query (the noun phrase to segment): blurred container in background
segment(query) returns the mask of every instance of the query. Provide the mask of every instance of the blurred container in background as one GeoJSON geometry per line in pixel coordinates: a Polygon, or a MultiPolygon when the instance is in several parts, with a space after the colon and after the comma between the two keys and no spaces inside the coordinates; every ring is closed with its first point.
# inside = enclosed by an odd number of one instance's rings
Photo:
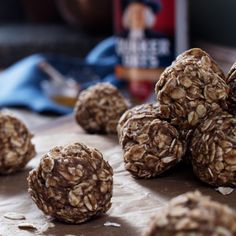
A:
{"type": "Polygon", "coordinates": [[[152,99],[154,83],[157,81],[164,68],[170,65],[176,54],[187,49],[188,48],[187,21],[187,0],[114,0],[114,13],[115,31],[117,39],[116,50],[119,59],[119,63],[116,67],[116,76],[120,79],[129,80],[129,90],[135,102],[141,102],[152,99]]]}

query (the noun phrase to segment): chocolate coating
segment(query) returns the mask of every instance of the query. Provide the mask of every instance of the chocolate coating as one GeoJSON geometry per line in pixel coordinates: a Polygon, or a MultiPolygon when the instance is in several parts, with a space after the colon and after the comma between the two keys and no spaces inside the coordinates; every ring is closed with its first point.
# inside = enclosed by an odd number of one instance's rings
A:
{"type": "Polygon", "coordinates": [[[128,103],[118,90],[117,88],[110,84],[106,83],[100,83],[87,89],[81,92],[80,94],[74,110],[75,114],[75,118],[78,124],[89,133],[102,133],[115,134],[117,131],[117,125],[119,120],[121,116],[128,108],[128,103]]]}
{"type": "Polygon", "coordinates": [[[133,114],[132,117],[127,120],[121,129],[119,140],[123,149],[124,157],[125,167],[134,177],[145,178],[149,178],[157,176],[174,166],[179,162],[184,154],[186,148],[183,141],[182,143],[179,133],[171,124],[164,120],[159,119],[156,117],[156,113],[151,114],[150,112],[144,113],[133,114]]]}
{"type": "Polygon", "coordinates": [[[142,117],[144,113],[146,117],[147,116],[148,116],[165,120],[164,114],[161,113],[159,104],[158,103],[150,104],[152,103],[149,103],[145,104],[139,105],[127,110],[121,117],[119,120],[117,127],[118,138],[119,137],[121,136],[121,133],[127,121],[134,116],[136,116],[140,115],[142,117]]]}
{"type": "Polygon", "coordinates": [[[31,140],[33,136],[29,131],[23,122],[17,118],[13,116],[8,114],[0,113],[0,174],[8,174],[13,173],[20,170],[26,166],[26,165],[36,154],[34,145],[32,144],[31,140]]]}
{"type": "Polygon", "coordinates": [[[233,116],[226,112],[220,112],[210,117],[205,121],[194,131],[193,136],[191,143],[191,149],[192,157],[191,159],[194,172],[197,177],[201,180],[205,182],[214,186],[236,186],[236,120],[233,116]]]}
{"type": "Polygon", "coordinates": [[[236,113],[236,63],[234,63],[231,68],[227,76],[226,80],[227,84],[229,87],[229,94],[227,102],[228,106],[228,108],[229,112],[233,114],[235,117],[236,113]]]}
{"type": "Polygon", "coordinates": [[[39,208],[47,215],[49,215],[61,221],[69,223],[80,223],[88,220],[94,216],[96,216],[106,212],[111,207],[111,203],[113,180],[113,172],[111,166],[103,158],[102,154],[97,150],[80,143],[76,143],[63,147],[62,146],[53,148],[46,154],[42,158],[38,167],[30,172],[28,179],[29,192],[33,200],[39,208]]]}
{"type": "Polygon", "coordinates": [[[236,213],[231,209],[227,206],[211,200],[209,197],[204,196],[198,192],[190,192],[172,199],[169,204],[158,212],[151,220],[149,226],[143,236],[212,236],[236,236],[236,213]]]}
{"type": "Polygon", "coordinates": [[[209,114],[226,108],[226,101],[229,91],[223,72],[221,70],[209,56],[209,55],[200,49],[195,48],[181,54],[172,64],[171,66],[165,69],[156,85],[155,89],[160,108],[163,114],[171,119],[171,123],[182,128],[180,129],[190,130],[194,128],[204,120],[206,119],[209,114]]]}

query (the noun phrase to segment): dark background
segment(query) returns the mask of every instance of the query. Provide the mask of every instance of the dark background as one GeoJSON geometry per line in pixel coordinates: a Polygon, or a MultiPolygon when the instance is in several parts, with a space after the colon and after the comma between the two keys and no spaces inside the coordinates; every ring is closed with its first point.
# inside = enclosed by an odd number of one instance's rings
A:
{"type": "Polygon", "coordinates": [[[0,68],[3,68],[28,55],[39,52],[46,52],[62,54],[68,56],[83,57],[100,41],[107,36],[112,34],[112,1],[108,0],[80,0],[54,0],[0,0],[0,68]]]}
{"type": "MultiPolygon", "coordinates": [[[[0,0],[0,68],[4,68],[19,59],[30,54],[40,52],[49,52],[78,57],[84,57],[90,49],[94,47],[99,41],[113,33],[112,24],[113,26],[113,13],[112,0],[40,0],[0,0]]],[[[224,1],[220,0],[187,0],[189,4],[189,30],[191,43],[197,46],[199,41],[209,42],[215,44],[226,47],[236,48],[236,33],[235,29],[236,17],[235,11],[236,7],[236,0],[230,0],[224,1]]]]}
{"type": "Polygon", "coordinates": [[[236,0],[225,0],[227,1],[219,0],[189,0],[190,31],[192,38],[210,41],[210,42],[228,46],[236,47],[236,32],[235,28],[236,20],[236,0]]]}

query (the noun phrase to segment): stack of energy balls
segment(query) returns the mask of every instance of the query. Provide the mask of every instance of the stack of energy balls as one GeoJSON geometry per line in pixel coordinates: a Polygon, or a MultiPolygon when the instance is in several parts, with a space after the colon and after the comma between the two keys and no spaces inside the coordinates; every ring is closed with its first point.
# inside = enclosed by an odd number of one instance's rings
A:
{"type": "MultiPolygon", "coordinates": [[[[122,148],[125,167],[135,178],[149,178],[158,176],[182,161],[191,163],[195,174],[199,179],[213,186],[236,186],[236,121],[234,107],[236,107],[236,95],[234,89],[236,82],[236,66],[234,64],[227,77],[208,54],[200,49],[194,48],[178,56],[171,66],[165,69],[156,85],[155,89],[157,100],[154,104],[144,104],[128,109],[128,104],[116,88],[107,84],[99,84],[82,92],[75,108],[75,117],[77,121],[87,132],[94,133],[118,134],[119,141],[122,148]]],[[[174,199],[151,219],[149,225],[144,232],[144,236],[205,235],[236,235],[236,213],[225,205],[213,201],[197,192],[190,192],[174,199]]]]}
{"type": "MultiPolygon", "coordinates": [[[[88,133],[108,134],[118,134],[120,144],[122,148],[125,167],[134,177],[143,178],[149,178],[158,176],[183,160],[191,162],[195,173],[201,180],[215,186],[234,186],[236,169],[236,131],[235,127],[236,119],[230,113],[235,101],[233,88],[230,94],[230,83],[234,83],[235,71],[234,67],[226,78],[221,70],[208,54],[200,49],[192,49],[182,54],[164,71],[156,85],[157,101],[153,104],[145,104],[129,109],[129,104],[116,87],[106,83],[101,83],[81,92],[75,107],[75,118],[78,124],[88,133]]],[[[29,191],[36,204],[44,213],[69,223],[81,223],[107,211],[111,206],[113,179],[112,167],[103,159],[103,155],[98,150],[79,143],[53,148],[43,156],[38,167],[31,172],[28,178],[29,191]]],[[[231,232],[236,232],[236,227],[230,223],[236,219],[235,213],[219,203],[214,203],[197,192],[187,194],[177,199],[173,199],[165,209],[165,214],[156,216],[145,233],[148,235],[176,235],[184,231],[213,235],[219,228],[220,232],[226,228],[231,232]],[[201,217],[204,213],[207,219],[202,224],[201,217]],[[218,221],[218,216],[226,216],[222,221],[218,221]]]]}
{"type": "Polygon", "coordinates": [[[234,110],[232,109],[236,102],[236,97],[234,89],[236,74],[234,65],[226,79],[222,71],[208,54],[200,49],[194,48],[178,56],[171,66],[165,69],[156,85],[155,89],[157,100],[156,104],[146,104],[135,107],[125,112],[119,121],[117,129],[120,143],[123,148],[125,167],[133,176],[141,178],[148,178],[157,176],[175,165],[182,160],[189,160],[192,164],[195,175],[201,180],[214,186],[236,186],[236,120],[232,114],[234,110]]]}
{"type": "Polygon", "coordinates": [[[193,48],[178,56],[171,66],[165,69],[156,85],[155,91],[157,99],[154,104],[144,104],[128,110],[129,105],[125,99],[114,86],[104,83],[98,84],[82,92],[75,107],[75,119],[88,133],[118,134],[119,141],[122,148],[125,167],[134,177],[143,178],[149,178],[158,176],[181,161],[191,162],[196,176],[202,181],[215,186],[235,186],[236,160],[236,139],[235,118],[236,96],[235,92],[236,76],[236,65],[234,64],[227,77],[213,59],[201,49],[193,48]]]}

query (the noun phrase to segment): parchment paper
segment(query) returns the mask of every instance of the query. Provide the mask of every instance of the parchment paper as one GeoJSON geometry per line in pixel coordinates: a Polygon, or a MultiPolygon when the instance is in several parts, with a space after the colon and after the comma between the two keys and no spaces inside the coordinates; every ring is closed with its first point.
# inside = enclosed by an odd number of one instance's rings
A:
{"type": "Polygon", "coordinates": [[[133,236],[142,235],[143,230],[145,229],[150,218],[155,212],[160,211],[164,205],[166,205],[171,198],[189,191],[198,189],[203,193],[212,196],[213,199],[227,204],[233,208],[236,208],[236,193],[235,191],[229,195],[224,196],[215,191],[215,189],[204,184],[197,180],[193,175],[190,166],[186,166],[180,165],[159,178],[148,180],[135,179],[124,169],[121,150],[116,137],[108,136],[90,135],[86,134],[76,125],[71,117],[64,118],[38,128],[34,130],[35,135],[34,140],[38,154],[35,159],[31,161],[23,171],[13,175],[5,176],[0,176],[0,235],[9,236],[22,235],[26,236],[31,235],[55,235],[62,236],[66,235],[101,236],[133,236]],[[112,202],[112,207],[105,215],[79,225],[72,225],[60,223],[45,216],[36,206],[28,195],[26,178],[29,171],[37,165],[42,154],[46,152],[55,145],[62,145],[74,142],[81,142],[96,147],[104,154],[104,158],[110,163],[114,170],[114,188],[112,202]],[[27,220],[12,220],[4,218],[4,214],[8,212],[14,212],[24,214],[27,220]],[[34,224],[38,228],[34,231],[22,230],[18,229],[19,222],[29,222],[34,224]],[[120,224],[120,227],[104,226],[104,222],[109,222],[120,224]],[[50,221],[56,226],[50,228],[50,221]]]}

